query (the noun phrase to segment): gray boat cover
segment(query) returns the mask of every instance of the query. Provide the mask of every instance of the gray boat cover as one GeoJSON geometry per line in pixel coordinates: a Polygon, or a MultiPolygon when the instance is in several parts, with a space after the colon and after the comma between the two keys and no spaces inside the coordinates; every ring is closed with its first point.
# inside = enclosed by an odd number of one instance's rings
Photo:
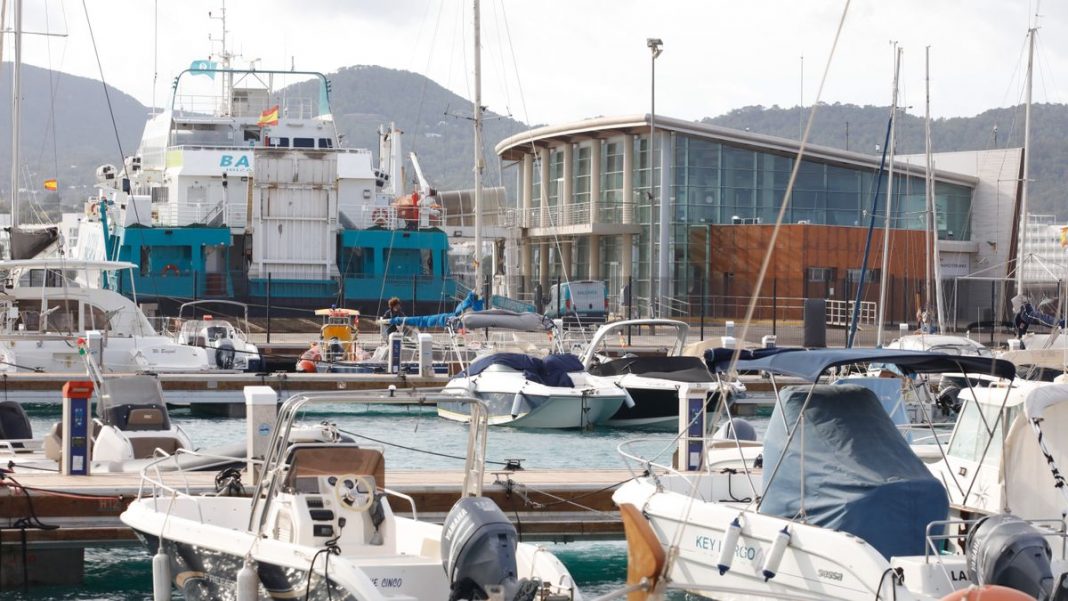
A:
{"type": "Polygon", "coordinates": [[[886,557],[924,554],[925,530],[930,522],[947,519],[949,505],[945,489],[911,450],[872,391],[856,385],[815,385],[805,414],[805,418],[787,449],[788,432],[784,423],[794,425],[809,393],[810,386],[785,388],[770,420],[764,443],[764,491],[760,509],[762,513],[793,519],[802,519],[801,491],[804,490],[804,521],[809,524],[848,532],[864,539],[886,557]],[[772,481],[767,482],[780,460],[782,464],[772,481]]]}
{"type": "Polygon", "coordinates": [[[474,330],[486,328],[533,332],[544,332],[553,328],[553,322],[543,315],[535,313],[519,313],[498,309],[491,309],[483,311],[468,313],[459,317],[459,321],[465,329],[474,330]]]}

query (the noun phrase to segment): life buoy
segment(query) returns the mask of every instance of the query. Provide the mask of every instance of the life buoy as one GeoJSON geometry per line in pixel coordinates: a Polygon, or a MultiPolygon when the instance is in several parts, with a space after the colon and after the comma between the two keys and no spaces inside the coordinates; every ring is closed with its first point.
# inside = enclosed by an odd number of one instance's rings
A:
{"type": "Polygon", "coordinates": [[[169,272],[175,275],[179,275],[180,271],[177,265],[173,264],[166,264],[161,271],[161,276],[167,276],[169,272]]]}
{"type": "Polygon", "coordinates": [[[387,222],[388,217],[388,213],[386,209],[380,207],[374,209],[372,213],[372,224],[380,226],[385,226],[387,222]]]}

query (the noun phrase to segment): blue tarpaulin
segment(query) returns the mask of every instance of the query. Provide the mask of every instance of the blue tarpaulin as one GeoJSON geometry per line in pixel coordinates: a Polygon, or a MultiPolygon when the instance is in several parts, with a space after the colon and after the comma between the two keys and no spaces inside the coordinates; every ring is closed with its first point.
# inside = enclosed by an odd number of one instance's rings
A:
{"type": "Polygon", "coordinates": [[[848,532],[864,539],[885,557],[925,554],[925,528],[930,522],[947,519],[949,506],[946,490],[908,446],[872,390],[849,384],[788,387],[781,392],[782,404],[775,407],[764,441],[764,491],[759,511],[790,519],[803,519],[808,524],[848,532]],[[812,388],[801,429],[786,446],[789,436],[786,424],[793,428],[812,388]]]}
{"type": "Polygon", "coordinates": [[[483,302],[474,291],[470,291],[461,303],[451,312],[423,316],[395,317],[388,320],[387,325],[413,327],[421,329],[445,329],[449,321],[469,310],[474,311],[483,311],[483,302]]]}

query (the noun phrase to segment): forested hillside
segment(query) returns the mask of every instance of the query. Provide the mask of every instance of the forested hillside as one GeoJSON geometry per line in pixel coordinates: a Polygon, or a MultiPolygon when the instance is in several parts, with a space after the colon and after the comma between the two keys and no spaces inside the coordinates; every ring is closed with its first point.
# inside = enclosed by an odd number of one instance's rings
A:
{"type": "MultiPolygon", "coordinates": [[[[120,152],[131,156],[136,150],[149,109],[119,90],[108,88],[116,124],[113,128],[101,82],[27,66],[23,67],[22,187],[33,192],[44,210],[54,215],[78,207],[92,190],[95,168],[102,163],[121,164],[120,152]],[[40,183],[53,176],[61,183],[58,193],[45,193],[40,183]]],[[[376,66],[353,66],[328,75],[332,88],[332,106],[346,146],[370,148],[377,153],[377,127],[393,122],[405,132],[405,149],[416,151],[432,185],[446,190],[473,186],[473,137],[470,102],[420,75],[376,66]]],[[[1068,206],[1062,192],[1068,182],[1068,140],[1057,132],[1068,131],[1068,105],[1038,104],[1033,109],[1031,202],[1034,212],[1054,213],[1068,220],[1068,206]]],[[[932,125],[934,151],[981,149],[1022,145],[1022,108],[992,109],[974,117],[937,119],[932,125]]],[[[819,107],[811,142],[873,154],[883,142],[889,109],[884,107],[833,104],[819,107]]],[[[704,122],[795,139],[799,137],[802,115],[798,108],[744,107],[704,122]]],[[[0,212],[6,210],[9,195],[10,133],[10,65],[5,63],[0,80],[0,212]]],[[[490,106],[484,126],[487,186],[501,182],[493,147],[501,140],[528,127],[521,122],[494,114],[490,106]]],[[[898,153],[923,153],[923,119],[908,113],[898,122],[898,153]]],[[[504,183],[514,189],[514,175],[510,171],[504,183]]]]}

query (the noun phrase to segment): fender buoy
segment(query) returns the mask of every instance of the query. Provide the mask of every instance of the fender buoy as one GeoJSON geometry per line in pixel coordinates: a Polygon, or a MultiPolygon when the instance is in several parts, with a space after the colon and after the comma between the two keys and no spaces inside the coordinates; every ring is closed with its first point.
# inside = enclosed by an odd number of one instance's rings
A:
{"type": "Polygon", "coordinates": [[[296,367],[298,372],[309,373],[316,373],[316,367],[314,361],[303,359],[298,362],[296,367]]]}
{"type": "Polygon", "coordinates": [[[385,226],[388,218],[388,213],[386,209],[380,207],[374,209],[372,213],[372,221],[374,225],[385,226]]]}
{"type": "Polygon", "coordinates": [[[1017,590],[1002,586],[996,585],[989,585],[975,586],[973,585],[965,589],[961,589],[941,598],[941,601],[1025,601],[1029,600],[1033,601],[1033,597],[1017,590]]]}
{"type": "Polygon", "coordinates": [[[167,276],[169,272],[175,275],[179,275],[180,273],[178,266],[174,264],[168,264],[163,267],[161,274],[163,276],[167,276]]]}

